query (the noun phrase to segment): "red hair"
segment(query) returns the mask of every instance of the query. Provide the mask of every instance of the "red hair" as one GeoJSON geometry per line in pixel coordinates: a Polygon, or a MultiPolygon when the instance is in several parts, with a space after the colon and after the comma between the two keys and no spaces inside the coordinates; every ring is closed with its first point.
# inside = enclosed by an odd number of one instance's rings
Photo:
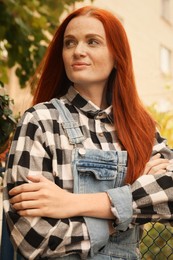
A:
{"type": "Polygon", "coordinates": [[[66,75],[62,58],[63,40],[65,30],[68,24],[73,18],[84,15],[93,17],[101,21],[105,29],[108,46],[115,60],[116,68],[116,73],[111,73],[109,82],[108,91],[111,91],[112,97],[113,114],[115,127],[120,141],[125,150],[128,152],[128,168],[126,180],[126,183],[131,183],[139,177],[143,171],[146,163],[150,158],[154,142],[155,131],[156,123],[145,109],[140,100],[137,92],[134,77],[131,53],[126,33],[120,21],[112,14],[108,11],[90,6],[87,6],[79,9],[70,14],[62,23],[57,30],[49,46],[45,56],[35,75],[41,74],[34,98],[34,104],[45,101],[47,101],[54,97],[60,97],[66,93],[70,85],[70,82],[66,75]]]}

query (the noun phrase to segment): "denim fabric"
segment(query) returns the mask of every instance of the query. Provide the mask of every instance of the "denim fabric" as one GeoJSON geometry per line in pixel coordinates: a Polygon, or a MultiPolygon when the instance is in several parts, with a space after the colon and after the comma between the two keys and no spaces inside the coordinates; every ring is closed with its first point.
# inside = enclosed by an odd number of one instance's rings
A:
{"type": "MultiPolygon", "coordinates": [[[[139,235],[140,233],[138,228],[133,228],[135,229],[129,229],[128,231],[122,232],[110,237],[105,246],[101,249],[100,249],[98,253],[92,257],[88,257],[87,260],[139,260],[141,259],[140,255],[139,250],[137,247],[139,239],[140,239],[139,235]]],[[[81,259],[80,256],[76,255],[70,255],[68,256],[56,259],[57,260],[63,259],[64,260],[77,260],[81,259]]]]}
{"type": "Polygon", "coordinates": [[[79,127],[77,122],[74,121],[71,114],[65,106],[57,99],[52,99],[51,101],[55,107],[56,107],[59,112],[59,113],[63,120],[63,124],[62,125],[66,132],[69,140],[70,145],[71,144],[76,144],[80,143],[86,139],[83,135],[79,127]]]}
{"type": "MultiPolygon", "coordinates": [[[[116,229],[117,231],[114,235],[109,236],[108,220],[85,217],[85,219],[89,234],[91,243],[90,256],[86,259],[91,260],[114,260],[119,259],[136,260],[141,258],[137,250],[139,241],[139,226],[132,229],[127,229],[128,225],[131,221],[132,213],[132,197],[129,186],[123,184],[126,172],[127,156],[127,151],[108,151],[88,149],[81,147],[82,142],[84,139],[80,130],[76,123],[73,119],[72,116],[62,103],[55,99],[54,98],[54,103],[61,115],[65,124],[62,125],[68,128],[66,132],[69,138],[70,143],[75,143],[72,158],[72,168],[74,180],[74,193],[85,193],[108,192],[112,202],[115,206],[118,214],[118,220],[116,229]]],[[[70,260],[76,260],[81,258],[77,255],[70,255],[57,259],[70,260]]]]}
{"type": "Polygon", "coordinates": [[[111,199],[112,205],[116,207],[117,214],[116,225],[116,230],[119,231],[126,231],[129,225],[132,221],[132,216],[133,212],[132,205],[132,193],[128,185],[124,185],[123,187],[119,187],[115,186],[116,188],[107,191],[108,194],[111,199]]]}

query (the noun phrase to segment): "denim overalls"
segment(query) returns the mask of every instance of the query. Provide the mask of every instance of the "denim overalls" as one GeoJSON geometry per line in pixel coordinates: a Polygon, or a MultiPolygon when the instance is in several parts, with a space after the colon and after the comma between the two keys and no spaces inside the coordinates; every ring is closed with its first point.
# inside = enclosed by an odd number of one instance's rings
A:
{"type": "MultiPolygon", "coordinates": [[[[123,203],[123,199],[126,200],[123,196],[123,192],[127,186],[123,186],[123,181],[126,173],[127,155],[127,151],[108,151],[89,149],[85,149],[83,145],[84,137],[79,127],[78,122],[74,121],[71,114],[61,101],[53,98],[52,102],[59,112],[63,120],[63,127],[68,137],[70,144],[74,144],[74,148],[72,154],[72,169],[74,180],[74,193],[94,193],[107,191],[110,196],[112,192],[117,192],[115,197],[121,201],[122,205],[128,205],[127,200],[123,203]]],[[[114,235],[109,236],[108,224],[107,220],[94,218],[84,217],[89,233],[91,244],[90,256],[86,259],[91,260],[114,260],[119,259],[136,260],[141,258],[137,248],[140,240],[139,231],[139,227],[137,226],[126,231],[120,231],[118,230],[125,230],[130,222],[131,218],[127,215],[132,214],[127,211],[125,206],[124,208],[120,209],[123,221],[117,226],[117,230],[114,235]],[[126,228],[123,228],[125,224],[126,228]]],[[[54,259],[71,260],[76,260],[81,258],[77,254],[54,259]]]]}

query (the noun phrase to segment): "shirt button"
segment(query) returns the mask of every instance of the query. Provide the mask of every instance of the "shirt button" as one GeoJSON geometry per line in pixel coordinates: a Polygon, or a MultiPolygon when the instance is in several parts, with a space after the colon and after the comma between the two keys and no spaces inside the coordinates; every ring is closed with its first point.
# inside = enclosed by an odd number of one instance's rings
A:
{"type": "Polygon", "coordinates": [[[98,133],[99,136],[102,137],[104,136],[103,133],[98,133]]]}
{"type": "Polygon", "coordinates": [[[80,148],[79,151],[80,156],[81,155],[85,155],[86,151],[84,148],[80,148]]]}

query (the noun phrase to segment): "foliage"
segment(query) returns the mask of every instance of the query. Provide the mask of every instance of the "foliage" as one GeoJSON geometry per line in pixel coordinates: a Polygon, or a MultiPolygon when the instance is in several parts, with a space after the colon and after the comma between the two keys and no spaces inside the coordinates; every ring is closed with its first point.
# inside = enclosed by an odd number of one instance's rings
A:
{"type": "MultiPolygon", "coordinates": [[[[9,140],[11,134],[14,130],[16,123],[16,121],[12,115],[12,111],[10,108],[10,104],[14,102],[11,100],[7,94],[2,94],[4,95],[0,95],[0,154],[4,152],[8,146],[9,140]]],[[[2,89],[4,86],[2,82],[0,82],[0,88],[2,89]]]]}
{"type": "Polygon", "coordinates": [[[49,37],[55,30],[59,23],[59,19],[64,10],[67,10],[70,6],[76,2],[82,2],[85,0],[29,0],[0,0],[0,55],[1,79],[4,83],[8,83],[7,69],[12,67],[17,64],[16,74],[19,78],[21,87],[24,87],[26,83],[30,77],[34,72],[40,61],[44,53],[50,37],[49,37]]]}
{"type": "Polygon", "coordinates": [[[148,109],[153,116],[156,121],[157,121],[159,126],[159,130],[162,136],[168,140],[168,144],[172,149],[173,147],[173,115],[173,111],[159,112],[156,108],[157,103],[156,105],[155,103],[148,107],[148,109]]]}

